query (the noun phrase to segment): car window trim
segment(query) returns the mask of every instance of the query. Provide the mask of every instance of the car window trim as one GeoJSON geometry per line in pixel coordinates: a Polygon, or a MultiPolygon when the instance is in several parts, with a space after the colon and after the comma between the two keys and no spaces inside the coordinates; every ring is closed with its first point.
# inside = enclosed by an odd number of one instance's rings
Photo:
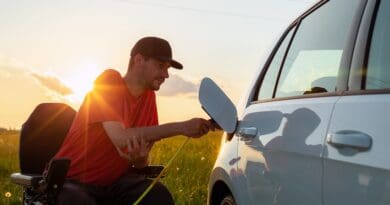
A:
{"type": "Polygon", "coordinates": [[[387,89],[379,89],[365,90],[361,90],[345,91],[341,94],[347,96],[356,95],[365,95],[382,94],[389,94],[390,92],[390,88],[385,88],[387,89]]]}
{"type": "Polygon", "coordinates": [[[286,59],[289,53],[290,48],[292,43],[299,28],[300,27],[301,19],[299,19],[291,37],[289,41],[285,51],[281,62],[279,66],[278,72],[275,83],[272,96],[272,99],[276,99],[275,98],[276,93],[280,78],[281,74],[282,73],[285,62],[286,59]]]}
{"type": "Polygon", "coordinates": [[[364,61],[362,68],[363,70],[362,69],[363,76],[362,74],[361,89],[363,91],[370,91],[367,93],[371,93],[373,91],[371,90],[377,91],[381,93],[384,92],[388,91],[390,90],[386,88],[382,89],[374,89],[366,90],[366,82],[368,69],[368,64],[371,47],[373,35],[375,27],[375,25],[377,21],[377,17],[381,2],[381,0],[377,0],[373,13],[370,26],[368,37],[367,39],[367,43],[364,61]]]}
{"type": "MultiPolygon", "coordinates": [[[[297,24],[297,27],[290,41],[282,62],[281,65],[273,94],[273,98],[264,100],[256,100],[253,97],[257,96],[261,85],[262,80],[266,71],[264,69],[261,73],[262,76],[257,84],[256,92],[255,93],[251,100],[250,104],[254,104],[273,101],[281,101],[294,99],[309,98],[323,97],[336,96],[340,96],[344,94],[348,90],[348,86],[351,72],[351,67],[353,63],[353,56],[354,58],[356,44],[358,40],[360,29],[361,22],[364,17],[366,8],[367,0],[362,0],[353,18],[353,22],[350,30],[348,35],[349,37],[344,48],[345,53],[340,61],[340,65],[339,74],[337,77],[336,91],[334,92],[320,93],[304,95],[292,96],[275,98],[276,88],[279,81],[280,74],[283,68],[284,62],[296,33],[302,20],[323,5],[329,1],[329,0],[319,2],[306,12],[299,17],[293,22],[297,24]]],[[[269,63],[267,60],[267,64],[264,68],[268,68],[271,61],[272,63],[273,55],[270,61],[269,63]]],[[[282,42],[278,42],[278,49],[281,43],[282,42]]],[[[287,32],[283,35],[289,34],[287,32]]],[[[271,54],[274,55],[276,52],[271,54]]]]}
{"type": "MultiPolygon", "coordinates": [[[[280,47],[289,33],[292,29],[296,29],[293,31],[295,34],[297,27],[297,21],[294,21],[284,32],[274,47],[271,53],[263,67],[261,72],[260,73],[259,77],[256,82],[253,91],[255,92],[251,92],[254,94],[250,97],[250,102],[257,101],[258,95],[260,91],[260,88],[262,84],[264,78],[269,68],[269,67],[273,60],[280,47]]],[[[285,58],[288,47],[287,47],[282,60],[282,64],[285,58]]],[[[293,36],[291,36],[290,41],[288,42],[289,46],[293,38],[293,36]]],[[[275,89],[276,88],[274,88],[272,96],[273,97],[275,89]]],[[[280,67],[279,70],[280,72],[280,67]]]]}
{"type": "MultiPolygon", "coordinates": [[[[350,30],[348,32],[348,36],[347,40],[343,49],[343,54],[339,66],[338,73],[336,77],[336,88],[335,92],[326,92],[329,93],[333,93],[342,92],[347,90],[348,79],[353,53],[354,47],[358,33],[359,27],[366,3],[367,0],[360,0],[360,4],[359,4],[355,14],[352,18],[352,22],[350,30]]],[[[304,16],[299,20],[299,24],[309,15],[316,10],[324,5],[329,2],[326,1],[304,16]]],[[[280,75],[283,69],[284,61],[283,61],[277,81],[278,86],[280,75]]],[[[276,87],[274,91],[273,99],[275,99],[275,95],[276,93],[277,87],[276,87]]],[[[287,51],[289,51],[292,42],[291,41],[287,51]]],[[[288,96],[295,98],[303,95],[296,96],[288,96]]],[[[285,57],[286,59],[288,52],[285,57]]],[[[299,28],[297,28],[297,32],[299,28]]],[[[292,37],[292,41],[294,40],[292,37]]],[[[306,96],[303,98],[307,98],[306,96]]]]}
{"type": "Polygon", "coordinates": [[[354,52],[358,37],[362,20],[367,3],[367,0],[361,0],[360,4],[355,15],[353,19],[352,25],[348,35],[349,37],[346,45],[344,49],[346,53],[342,58],[340,63],[340,67],[337,78],[336,91],[341,92],[348,90],[348,81],[352,63],[354,52]]]}
{"type": "Polygon", "coordinates": [[[270,99],[254,101],[250,103],[250,105],[269,102],[283,101],[288,100],[301,99],[314,98],[327,97],[342,96],[344,92],[327,92],[325,93],[315,93],[311,94],[294,96],[282,97],[270,99]]]}
{"type": "Polygon", "coordinates": [[[255,102],[259,102],[258,97],[259,91],[260,93],[260,88],[266,73],[276,54],[286,37],[292,29],[296,29],[293,32],[293,33],[283,56],[281,57],[283,58],[281,63],[279,69],[272,96],[273,100],[276,92],[276,87],[278,83],[280,74],[286,57],[292,41],[299,27],[301,20],[302,19],[311,13],[324,4],[330,0],[324,0],[318,2],[293,21],[287,28],[277,42],[262,69],[253,89],[252,88],[251,96],[247,99],[249,99],[249,103],[255,102]]]}
{"type": "Polygon", "coordinates": [[[363,90],[364,86],[364,80],[365,82],[364,75],[364,68],[368,63],[369,48],[371,41],[372,31],[373,31],[376,14],[379,6],[379,0],[371,0],[367,1],[364,12],[359,28],[358,34],[356,39],[355,46],[352,58],[350,71],[348,78],[348,86],[347,91],[359,91],[363,90]]]}

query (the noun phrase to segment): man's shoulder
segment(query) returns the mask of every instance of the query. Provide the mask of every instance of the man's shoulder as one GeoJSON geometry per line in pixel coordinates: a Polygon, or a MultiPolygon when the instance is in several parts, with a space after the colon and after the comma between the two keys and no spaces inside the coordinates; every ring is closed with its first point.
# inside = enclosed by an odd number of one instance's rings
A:
{"type": "Polygon", "coordinates": [[[95,79],[94,84],[97,85],[119,85],[121,84],[123,80],[121,75],[117,70],[111,69],[107,69],[104,71],[95,79]]]}

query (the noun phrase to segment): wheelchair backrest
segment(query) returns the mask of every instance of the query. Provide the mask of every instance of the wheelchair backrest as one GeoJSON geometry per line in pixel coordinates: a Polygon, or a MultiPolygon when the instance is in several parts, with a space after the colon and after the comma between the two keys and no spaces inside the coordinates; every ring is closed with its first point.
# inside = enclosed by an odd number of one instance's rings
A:
{"type": "Polygon", "coordinates": [[[60,103],[42,103],[37,106],[23,125],[20,136],[20,145],[19,149],[20,167],[22,174],[41,174],[45,168],[46,165],[59,149],[71,125],[76,114],[76,111],[66,104],[60,103]]]}

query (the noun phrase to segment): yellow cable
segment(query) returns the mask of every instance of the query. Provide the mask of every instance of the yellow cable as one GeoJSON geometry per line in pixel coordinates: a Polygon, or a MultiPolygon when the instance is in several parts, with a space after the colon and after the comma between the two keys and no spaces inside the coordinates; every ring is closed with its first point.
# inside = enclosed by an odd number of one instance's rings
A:
{"type": "Polygon", "coordinates": [[[153,187],[159,180],[166,171],[170,166],[173,161],[178,155],[186,144],[189,142],[190,138],[188,137],[186,140],[177,151],[174,155],[168,162],[164,168],[159,174],[153,181],[149,186],[142,194],[133,204],[134,205],[138,205],[142,200],[150,191],[153,187]]]}

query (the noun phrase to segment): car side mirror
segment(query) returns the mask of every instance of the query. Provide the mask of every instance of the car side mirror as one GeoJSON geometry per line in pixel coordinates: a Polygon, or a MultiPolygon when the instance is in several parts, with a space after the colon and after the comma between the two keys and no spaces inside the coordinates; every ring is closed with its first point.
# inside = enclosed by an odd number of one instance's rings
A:
{"type": "Polygon", "coordinates": [[[199,100],[202,106],[205,111],[222,129],[228,133],[234,133],[236,129],[238,120],[236,108],[232,102],[214,81],[209,78],[204,78],[201,82],[199,93],[199,100]]]}

